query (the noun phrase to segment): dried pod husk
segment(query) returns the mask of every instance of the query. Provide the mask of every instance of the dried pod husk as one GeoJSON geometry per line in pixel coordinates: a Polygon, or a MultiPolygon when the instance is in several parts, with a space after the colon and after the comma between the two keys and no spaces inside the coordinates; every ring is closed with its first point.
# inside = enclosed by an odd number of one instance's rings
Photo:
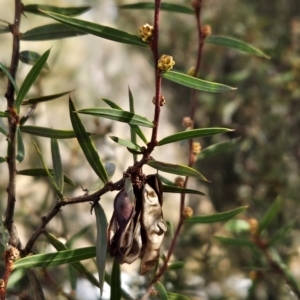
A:
{"type": "Polygon", "coordinates": [[[157,175],[149,175],[147,178],[145,187],[143,188],[142,197],[142,205],[141,220],[143,240],[143,247],[142,251],[140,255],[141,259],[140,272],[141,276],[154,268],[159,258],[160,249],[167,227],[163,219],[162,205],[163,201],[162,194],[162,185],[157,175]]]}
{"type": "Polygon", "coordinates": [[[115,257],[120,263],[131,263],[139,257],[142,247],[142,242],[140,230],[141,227],[138,221],[139,217],[135,210],[135,203],[132,203],[126,191],[124,189],[119,192],[115,198],[114,203],[114,212],[108,226],[108,249],[111,255],[115,257]]]}

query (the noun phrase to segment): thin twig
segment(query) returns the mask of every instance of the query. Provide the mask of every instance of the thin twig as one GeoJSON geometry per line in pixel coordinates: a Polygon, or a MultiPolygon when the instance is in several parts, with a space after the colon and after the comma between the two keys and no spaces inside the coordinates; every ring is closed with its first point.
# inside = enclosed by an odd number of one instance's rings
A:
{"type": "MultiPolygon", "coordinates": [[[[8,194],[6,211],[5,222],[4,223],[10,235],[9,244],[14,246],[20,249],[20,241],[16,229],[14,225],[14,217],[16,197],[16,186],[15,182],[16,178],[16,131],[19,120],[19,117],[17,113],[14,108],[15,100],[14,96],[15,92],[13,84],[9,80],[5,96],[7,100],[7,109],[11,116],[8,120],[9,133],[7,138],[8,142],[9,152],[7,156],[7,160],[9,173],[9,181],[7,191],[8,194]]],[[[9,71],[13,79],[15,79],[19,61],[20,37],[20,32],[19,32],[21,17],[23,6],[22,2],[19,0],[15,0],[15,6],[14,23],[9,25],[10,28],[13,35],[12,56],[11,61],[11,65],[9,71]]]]}
{"type": "MultiPolygon", "coordinates": [[[[182,193],[180,197],[180,203],[179,220],[175,232],[174,236],[172,240],[163,264],[158,271],[150,283],[153,284],[157,282],[167,269],[170,258],[174,251],[176,243],[180,233],[182,227],[184,223],[185,218],[182,213],[185,206],[185,200],[186,194],[182,193]]],[[[196,0],[194,3],[195,14],[197,23],[198,41],[198,49],[196,62],[196,66],[194,72],[194,76],[197,77],[198,75],[201,63],[204,41],[201,28],[201,16],[202,0],[196,0]]],[[[195,112],[197,108],[197,98],[196,100],[197,95],[196,90],[192,90],[191,99],[191,110],[190,115],[191,123],[194,124],[195,112]]],[[[193,153],[193,139],[191,139],[189,143],[189,151],[188,166],[191,167],[194,165],[195,160],[195,156],[193,153]]],[[[190,177],[186,176],[184,182],[184,187],[186,189],[189,178],[190,177]]]]}
{"type": "Polygon", "coordinates": [[[25,256],[31,252],[35,242],[39,236],[43,233],[45,229],[47,224],[60,212],[62,207],[68,205],[80,203],[89,202],[96,203],[94,202],[99,201],[101,196],[106,193],[110,191],[119,190],[123,187],[124,183],[124,179],[123,178],[118,181],[114,183],[109,182],[101,189],[90,195],[84,195],[76,197],[68,198],[58,201],[50,212],[46,216],[42,217],[41,223],[38,227],[33,233],[27,243],[23,251],[22,255],[25,256]]]}

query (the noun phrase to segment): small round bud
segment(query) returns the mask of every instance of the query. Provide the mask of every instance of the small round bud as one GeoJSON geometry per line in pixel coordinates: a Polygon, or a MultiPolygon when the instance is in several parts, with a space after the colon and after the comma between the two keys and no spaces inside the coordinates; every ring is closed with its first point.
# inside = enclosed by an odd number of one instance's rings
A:
{"type": "Polygon", "coordinates": [[[195,67],[191,67],[188,71],[187,74],[190,76],[195,76],[195,67]]]}
{"type": "Polygon", "coordinates": [[[159,60],[157,65],[160,70],[164,71],[168,71],[174,67],[175,63],[172,56],[166,55],[162,55],[159,60]]]}
{"type": "Polygon", "coordinates": [[[212,31],[212,30],[210,25],[205,25],[201,28],[201,32],[202,36],[204,39],[211,35],[212,31]]]}
{"type": "Polygon", "coordinates": [[[200,143],[198,142],[193,142],[192,147],[192,151],[194,155],[196,155],[200,153],[202,148],[200,143]]]}
{"type": "Polygon", "coordinates": [[[184,186],[184,178],[179,176],[175,178],[175,185],[178,187],[183,188],[184,186]]]}
{"type": "Polygon", "coordinates": [[[182,124],[184,128],[191,128],[193,126],[193,122],[190,117],[184,117],[182,121],[182,124]]]}
{"type": "Polygon", "coordinates": [[[252,236],[252,237],[256,237],[258,232],[258,227],[259,225],[257,220],[253,218],[252,218],[248,220],[250,227],[250,232],[252,236]]]}
{"type": "Polygon", "coordinates": [[[144,25],[139,28],[139,35],[142,39],[142,41],[146,42],[150,40],[153,34],[153,30],[154,30],[153,26],[152,26],[147,23],[147,24],[144,25]]]}
{"type": "MultiPolygon", "coordinates": [[[[160,98],[160,104],[159,102],[160,106],[163,106],[166,102],[165,97],[161,95],[160,98]]],[[[156,97],[153,97],[152,99],[152,103],[155,104],[156,102],[156,97]]]]}
{"type": "Polygon", "coordinates": [[[183,217],[186,218],[191,218],[193,215],[193,209],[190,207],[185,207],[182,212],[183,217]]]}

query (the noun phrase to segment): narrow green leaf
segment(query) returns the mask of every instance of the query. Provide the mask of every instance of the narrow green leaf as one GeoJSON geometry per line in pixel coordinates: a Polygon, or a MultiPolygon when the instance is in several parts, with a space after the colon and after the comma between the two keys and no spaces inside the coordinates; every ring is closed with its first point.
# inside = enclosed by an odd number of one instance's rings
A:
{"type": "Polygon", "coordinates": [[[127,111],[117,109],[103,108],[85,108],[87,109],[82,109],[76,112],[91,115],[111,119],[116,121],[128,123],[130,125],[137,125],[151,128],[155,126],[152,122],[146,118],[132,113],[127,111]]]}
{"type": "Polygon", "coordinates": [[[54,179],[60,192],[63,193],[64,187],[64,181],[63,170],[62,165],[60,152],[58,143],[57,139],[53,138],[51,138],[51,150],[53,166],[54,174],[54,179]]]}
{"type": "Polygon", "coordinates": [[[192,300],[189,297],[175,293],[168,292],[167,295],[168,293],[168,299],[171,300],[192,300]]]}
{"type": "Polygon", "coordinates": [[[205,39],[205,43],[206,43],[227,47],[233,49],[239,50],[246,53],[258,56],[264,57],[270,59],[270,57],[263,52],[244,42],[233,38],[221,36],[217,36],[211,35],[213,36],[210,36],[205,39]]]}
{"type": "Polygon", "coordinates": [[[0,118],[5,117],[10,117],[10,114],[8,112],[4,112],[0,111],[0,118]]]}
{"type": "Polygon", "coordinates": [[[281,227],[272,237],[268,242],[269,247],[270,246],[274,246],[277,243],[283,240],[287,236],[289,231],[291,231],[294,227],[297,220],[292,220],[281,227]]]}
{"type": "Polygon", "coordinates": [[[112,136],[109,137],[115,142],[130,149],[138,151],[141,151],[140,145],[139,147],[138,145],[133,143],[130,141],[122,139],[118,137],[112,136]]]}
{"type": "Polygon", "coordinates": [[[119,262],[115,259],[114,259],[113,263],[111,279],[111,291],[110,300],[121,300],[122,297],[121,292],[121,277],[120,266],[119,262]]]}
{"type": "Polygon", "coordinates": [[[196,161],[202,160],[215,155],[223,155],[225,152],[230,151],[231,151],[237,148],[238,143],[240,140],[240,138],[236,138],[236,139],[231,140],[214,144],[202,150],[196,157],[196,161]]]}
{"type": "Polygon", "coordinates": [[[54,24],[49,24],[37,27],[25,32],[21,35],[20,39],[26,41],[41,41],[52,40],[68,38],[73,37],[77,37],[82,35],[86,35],[86,33],[79,30],[74,29],[64,24],[58,23],[52,23],[54,24]]]}
{"type": "Polygon", "coordinates": [[[108,177],[107,173],[99,156],[95,148],[78,115],[75,111],[76,111],[73,103],[70,97],[69,102],[69,112],[72,125],[77,137],[79,144],[82,149],[85,156],[90,165],[98,176],[104,183],[108,183],[108,177]]]}
{"type": "Polygon", "coordinates": [[[16,158],[18,162],[22,162],[24,158],[25,154],[25,149],[21,133],[20,128],[20,126],[17,126],[16,134],[17,136],[17,153],[16,158]]]}
{"type": "Polygon", "coordinates": [[[218,236],[215,236],[213,237],[221,243],[225,245],[232,246],[244,246],[252,248],[257,246],[251,241],[247,239],[242,239],[230,238],[218,236]]]}
{"type": "Polygon", "coordinates": [[[100,99],[102,100],[108,105],[112,108],[114,109],[123,110],[122,108],[112,101],[108,99],[102,98],[100,99]]]}
{"type": "MultiPolygon", "coordinates": [[[[128,86],[128,90],[129,106],[129,111],[134,114],[135,112],[134,103],[134,99],[131,91],[129,87],[128,86]]],[[[132,127],[130,127],[130,131],[131,141],[133,144],[137,145],[137,138],[135,130],[134,131],[132,127]]],[[[137,154],[135,153],[133,153],[133,163],[134,165],[137,161],[137,154]]]]}
{"type": "Polygon", "coordinates": [[[94,212],[95,210],[96,222],[97,233],[96,244],[96,259],[99,277],[100,289],[101,294],[100,298],[101,298],[103,291],[104,278],[106,261],[107,245],[107,225],[108,225],[105,213],[99,202],[95,205],[94,212]]]}
{"type": "Polygon", "coordinates": [[[159,299],[162,300],[166,300],[170,299],[168,297],[168,295],[164,287],[161,282],[159,282],[159,281],[155,283],[155,288],[159,293],[159,299]]]}
{"type": "Polygon", "coordinates": [[[42,163],[45,170],[46,171],[51,183],[57,194],[60,199],[63,200],[63,196],[56,183],[45,162],[41,152],[34,140],[32,140],[33,143],[35,147],[41,162],[42,163]]]}
{"type": "Polygon", "coordinates": [[[201,137],[209,136],[221,133],[232,131],[231,129],[225,128],[204,128],[200,129],[196,129],[180,132],[162,139],[162,140],[158,142],[158,146],[161,146],[166,144],[173,143],[179,141],[191,139],[201,137]]]}
{"type": "Polygon", "coordinates": [[[11,31],[9,27],[5,25],[0,25],[0,34],[6,33],[11,31]]]}
{"type": "Polygon", "coordinates": [[[25,5],[23,9],[24,12],[32,13],[37,15],[46,16],[39,10],[43,10],[53,12],[64,15],[69,16],[74,16],[82,14],[91,9],[92,8],[88,6],[74,7],[59,7],[47,5],[29,4],[31,5],[25,5]]]}
{"type": "Polygon", "coordinates": [[[76,135],[74,131],[70,130],[59,130],[50,128],[35,126],[26,126],[26,125],[20,127],[21,131],[26,133],[31,134],[38,136],[50,138],[63,139],[76,138],[76,135]]]}
{"type": "Polygon", "coordinates": [[[202,192],[197,190],[182,188],[175,186],[163,185],[163,192],[166,193],[182,193],[191,194],[206,195],[202,192]]]}
{"type": "Polygon", "coordinates": [[[281,197],[277,197],[268,210],[260,220],[259,223],[259,227],[258,232],[261,232],[268,227],[273,220],[277,215],[279,211],[280,211],[283,204],[283,200],[281,197]]]}
{"type": "Polygon", "coordinates": [[[38,278],[34,270],[30,269],[27,269],[26,272],[29,279],[30,287],[31,292],[30,297],[33,300],[45,300],[45,296],[44,296],[42,288],[41,283],[38,278]]]}
{"type": "Polygon", "coordinates": [[[22,84],[16,98],[15,107],[18,113],[21,104],[26,95],[33,84],[36,80],[45,64],[48,58],[50,53],[50,49],[49,49],[40,57],[29,72],[22,84]]]}
{"type": "MultiPolygon", "coordinates": [[[[187,14],[194,14],[194,12],[191,8],[177,4],[171,3],[163,3],[162,1],[160,9],[164,11],[180,13],[187,14]]],[[[154,10],[155,8],[155,4],[152,2],[141,2],[143,3],[138,3],[123,5],[119,6],[119,8],[124,9],[135,9],[150,10],[154,10]]]]}
{"type": "Polygon", "coordinates": [[[206,92],[210,92],[215,93],[229,91],[236,90],[236,88],[232,87],[226,85],[208,81],[203,80],[187,75],[186,74],[173,71],[169,71],[161,74],[162,77],[169,80],[190,88],[206,92]]]}
{"type": "Polygon", "coordinates": [[[77,288],[77,270],[72,266],[74,265],[70,264],[68,266],[68,274],[71,290],[71,294],[74,290],[75,292],[77,288]]]}
{"type": "MultiPolygon", "coordinates": [[[[41,56],[41,55],[36,52],[32,51],[21,51],[19,55],[19,58],[21,62],[31,65],[34,65],[41,56]]],[[[49,70],[49,67],[47,63],[45,63],[44,68],[48,70],[49,70]]]]}
{"type": "Polygon", "coordinates": [[[6,162],[6,158],[2,157],[0,157],[0,163],[6,162]]]}
{"type": "Polygon", "coordinates": [[[43,102],[54,100],[63,96],[67,94],[69,94],[75,90],[71,90],[69,91],[68,91],[61,93],[49,95],[37,97],[27,99],[22,102],[22,105],[29,105],[38,103],[43,102]]]}
{"type": "Polygon", "coordinates": [[[0,133],[1,133],[6,136],[8,135],[8,133],[6,129],[6,127],[1,117],[0,119],[0,133]]]}
{"type": "MultiPolygon", "coordinates": [[[[81,262],[74,262],[70,265],[74,268],[80,273],[86,277],[92,284],[98,287],[99,287],[99,283],[97,279],[93,276],[93,274],[88,271],[83,265],[81,262]]],[[[51,234],[46,231],[44,233],[47,238],[51,244],[55,247],[56,250],[61,251],[69,250],[61,241],[51,234]]]]}
{"type": "Polygon", "coordinates": [[[8,69],[0,62],[0,68],[3,72],[8,78],[9,80],[12,84],[16,93],[18,93],[18,87],[16,83],[14,78],[11,75],[8,69]]]}
{"type": "Polygon", "coordinates": [[[181,269],[184,267],[185,263],[182,261],[177,261],[173,263],[171,263],[168,267],[168,269],[174,270],[181,269]]]}
{"type": "MultiPolygon", "coordinates": [[[[36,168],[34,169],[26,169],[18,171],[17,170],[17,175],[31,176],[36,177],[48,177],[48,174],[45,169],[40,168],[36,168]]],[[[64,176],[64,181],[69,184],[73,186],[77,186],[76,185],[70,178],[65,175],[64,176]]],[[[48,169],[48,170],[53,177],[54,175],[54,170],[52,169],[48,169]]]]}
{"type": "MultiPolygon", "coordinates": [[[[136,125],[128,124],[141,139],[145,144],[148,144],[148,142],[146,138],[140,128],[136,125]]],[[[102,98],[103,101],[112,108],[115,109],[123,110],[123,109],[113,102],[111,100],[105,99],[102,98]]],[[[134,113],[132,110],[131,113],[134,113]]]]}
{"type": "Polygon", "coordinates": [[[177,187],[175,183],[172,181],[168,179],[160,174],[158,174],[159,179],[163,182],[162,183],[166,184],[168,186],[173,186],[177,187]]]}
{"type": "MultiPolygon", "coordinates": [[[[125,300],[136,300],[128,294],[124,289],[121,290],[122,296],[124,299],[125,300]]],[[[111,282],[111,277],[106,271],[105,274],[105,282],[109,284],[110,286],[111,282]]]]}
{"type": "Polygon", "coordinates": [[[189,218],[186,219],[185,222],[188,223],[192,224],[193,223],[205,224],[219,222],[228,220],[247,209],[247,206],[243,206],[226,212],[221,213],[217,213],[212,215],[201,216],[197,216],[189,218]]]}
{"type": "Polygon", "coordinates": [[[207,181],[208,181],[203,175],[196,170],[187,166],[183,165],[173,164],[163,162],[152,160],[150,160],[147,164],[152,167],[160,171],[179,175],[184,176],[189,176],[196,177],[202,180],[207,181]]]}
{"type": "Polygon", "coordinates": [[[25,268],[44,267],[56,266],[58,265],[72,263],[91,258],[95,257],[96,253],[96,249],[93,245],[93,247],[88,247],[76,249],[66,250],[53,253],[41,254],[33,255],[22,258],[18,260],[14,263],[13,269],[25,268]]]}
{"type": "Polygon", "coordinates": [[[48,12],[43,11],[44,14],[56,20],[71,27],[84,32],[90,34],[103,38],[117,42],[138,46],[143,47],[148,47],[147,43],[144,43],[138,36],[129,34],[126,32],[122,31],[109,27],[94,23],[65,16],[54,13],[48,12]]]}

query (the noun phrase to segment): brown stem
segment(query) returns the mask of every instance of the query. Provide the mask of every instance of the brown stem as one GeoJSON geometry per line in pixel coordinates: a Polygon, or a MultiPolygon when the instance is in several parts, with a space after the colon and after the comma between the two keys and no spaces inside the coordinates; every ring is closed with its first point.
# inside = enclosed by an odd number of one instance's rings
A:
{"type": "Polygon", "coordinates": [[[98,201],[102,195],[110,191],[119,190],[123,187],[124,182],[123,178],[118,181],[114,183],[109,182],[101,189],[90,195],[84,195],[76,197],[71,198],[67,198],[63,200],[59,200],[48,214],[42,218],[41,224],[39,226],[33,233],[27,243],[23,251],[22,256],[28,255],[31,251],[35,242],[39,236],[43,233],[45,229],[47,224],[60,212],[62,207],[68,205],[79,203],[90,202],[94,203],[98,201]]]}
{"type": "Polygon", "coordinates": [[[159,68],[157,66],[158,61],[159,57],[158,51],[159,39],[159,24],[160,8],[161,0],[155,0],[154,26],[153,36],[153,40],[151,44],[151,48],[153,55],[155,70],[155,100],[154,123],[154,127],[152,131],[151,141],[149,147],[150,153],[156,145],[157,143],[157,135],[159,122],[160,112],[161,90],[161,77],[159,68]]]}
{"type": "MultiPolygon", "coordinates": [[[[8,82],[7,90],[5,96],[7,100],[7,109],[11,116],[8,120],[9,133],[7,138],[8,140],[8,148],[7,159],[9,174],[9,182],[7,190],[8,195],[5,222],[4,222],[10,236],[9,244],[14,246],[20,249],[20,241],[15,227],[13,218],[14,216],[16,197],[16,187],[15,183],[16,173],[16,131],[19,118],[14,108],[15,100],[14,96],[15,92],[13,84],[9,81],[8,82]]],[[[16,73],[18,68],[19,56],[19,40],[20,35],[19,31],[22,11],[24,6],[20,0],[15,0],[15,6],[14,23],[10,25],[11,31],[13,35],[12,57],[11,61],[11,65],[9,71],[13,79],[17,78],[16,77],[16,73]]]]}
{"type": "MultiPolygon", "coordinates": [[[[176,230],[167,254],[163,264],[156,274],[154,278],[152,279],[151,284],[157,282],[167,269],[170,258],[173,252],[182,227],[184,222],[184,217],[182,213],[185,206],[185,200],[186,194],[181,194],[180,201],[179,221],[177,225],[176,230]]],[[[202,55],[204,42],[204,39],[201,28],[201,16],[202,0],[196,0],[194,5],[196,19],[197,23],[198,39],[198,50],[197,54],[196,65],[194,73],[194,76],[197,77],[200,69],[202,55]]],[[[194,124],[195,114],[197,107],[197,94],[196,90],[192,90],[191,99],[191,108],[190,117],[192,121],[192,124],[194,124]]],[[[195,161],[195,156],[192,151],[193,145],[193,140],[191,139],[189,143],[189,153],[188,166],[192,167],[195,161]]],[[[184,182],[184,187],[186,189],[189,178],[187,175],[184,182]]]]}

